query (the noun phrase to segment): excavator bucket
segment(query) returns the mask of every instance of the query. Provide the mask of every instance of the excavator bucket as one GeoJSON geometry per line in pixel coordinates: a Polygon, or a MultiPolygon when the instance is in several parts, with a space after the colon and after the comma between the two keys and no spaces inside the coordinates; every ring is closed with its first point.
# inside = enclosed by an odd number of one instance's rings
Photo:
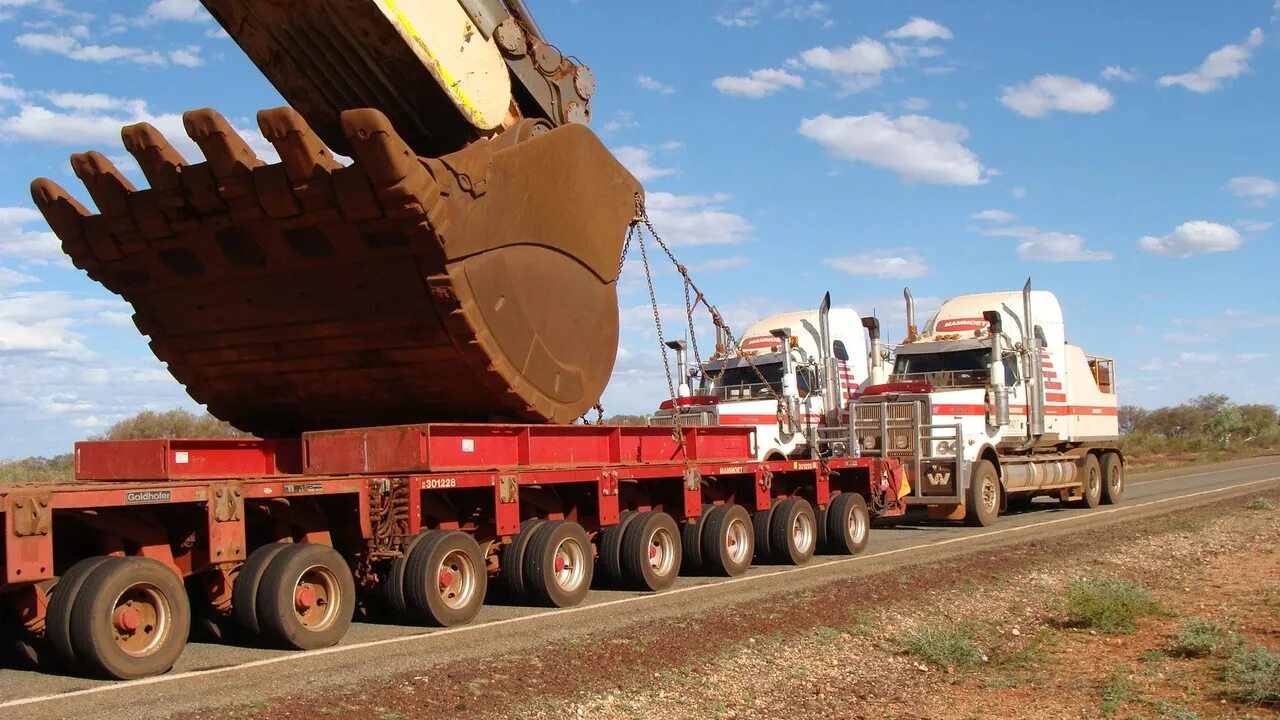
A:
{"type": "Polygon", "coordinates": [[[280,163],[265,164],[221,116],[209,109],[184,114],[184,127],[206,158],[189,164],[155,128],[145,123],[124,128],[121,136],[151,187],[137,190],[102,153],[73,154],[72,166],[99,210],[95,215],[49,178],[33,181],[31,194],[76,266],[133,305],[135,323],[151,340],[151,348],[195,399],[217,416],[261,437],[290,436],[308,430],[418,422],[503,420],[571,422],[597,402],[613,369],[618,339],[617,281],[620,250],[642,188],[585,126],[524,119],[497,136],[438,157],[418,157],[377,109],[342,111],[338,123],[353,165],[340,163],[296,111],[285,108],[260,112],[258,125],[280,155],[280,163]]]}

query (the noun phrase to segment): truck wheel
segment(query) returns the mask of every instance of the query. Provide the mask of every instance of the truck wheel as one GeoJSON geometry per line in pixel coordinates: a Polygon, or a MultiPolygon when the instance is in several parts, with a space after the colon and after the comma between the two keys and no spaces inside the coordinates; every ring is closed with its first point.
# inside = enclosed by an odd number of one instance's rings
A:
{"type": "Polygon", "coordinates": [[[701,539],[705,531],[706,521],[709,513],[714,511],[718,506],[710,504],[704,504],[700,515],[692,520],[680,523],[681,547],[682,552],[681,563],[681,568],[688,574],[701,571],[704,565],[702,550],[701,539]]]}
{"type": "Polygon", "coordinates": [[[520,530],[512,540],[503,546],[500,555],[499,575],[512,598],[521,599],[526,598],[527,592],[524,580],[524,571],[525,557],[530,540],[539,528],[548,521],[540,518],[529,518],[521,522],[520,530]]]}
{"type": "Polygon", "coordinates": [[[261,582],[267,568],[276,555],[292,545],[288,543],[273,543],[254,549],[238,571],[232,589],[232,615],[244,631],[245,639],[251,642],[260,642],[262,630],[257,616],[257,599],[261,582]]]}
{"type": "Polygon", "coordinates": [[[66,671],[75,671],[79,666],[72,642],[71,616],[77,594],[89,575],[100,566],[104,564],[118,562],[123,559],[109,556],[96,556],[79,561],[66,571],[52,588],[50,600],[46,612],[46,637],[52,648],[56,659],[66,671]]]}
{"type": "Polygon", "coordinates": [[[816,518],[811,505],[804,498],[794,497],[783,500],[775,507],[770,524],[770,548],[776,561],[783,564],[802,565],[813,557],[817,541],[816,518]]]}
{"type": "Polygon", "coordinates": [[[864,550],[869,540],[870,522],[869,512],[865,499],[857,492],[843,492],[833,498],[826,514],[827,524],[827,546],[837,554],[854,555],[864,550]]]}
{"type": "Polygon", "coordinates": [[[256,601],[257,616],[263,633],[277,645],[289,649],[309,650],[332,646],[341,639],[349,627],[355,610],[355,586],[351,571],[342,556],[334,549],[325,545],[305,543],[288,545],[271,560],[261,581],[256,601]]]}
{"type": "Polygon", "coordinates": [[[592,549],[588,535],[581,525],[574,522],[559,520],[547,522],[534,531],[524,556],[524,586],[529,596],[539,602],[554,607],[572,607],[582,602],[590,588],[593,572],[592,549]]]}
{"type": "Polygon", "coordinates": [[[994,465],[988,460],[983,459],[974,464],[966,497],[966,509],[964,520],[967,525],[983,527],[989,526],[995,522],[999,514],[1001,488],[999,477],[994,465]]]}
{"type": "Polygon", "coordinates": [[[71,629],[75,655],[84,669],[97,676],[112,679],[132,679],[160,674],[171,668],[184,649],[190,628],[191,612],[183,581],[173,570],[158,561],[147,558],[130,557],[97,566],[84,581],[77,594],[71,616],[71,629]]]}
{"type": "Polygon", "coordinates": [[[414,618],[442,627],[462,625],[471,621],[479,611],[485,598],[488,576],[482,551],[476,540],[468,533],[457,531],[437,532],[417,545],[407,556],[404,579],[406,595],[414,618]]]}
{"type": "Polygon", "coordinates": [[[1103,485],[1101,468],[1097,456],[1093,454],[1088,454],[1082,460],[1079,468],[1081,484],[1081,497],[1077,505],[1086,508],[1095,508],[1100,504],[1103,492],[1103,485]]]}
{"type": "Polygon", "coordinates": [[[1103,453],[1100,465],[1102,481],[1102,504],[1118,504],[1122,501],[1125,489],[1124,469],[1122,460],[1119,454],[1115,452],[1103,453]]]}
{"type": "Polygon", "coordinates": [[[628,585],[636,589],[654,591],[666,589],[674,583],[680,571],[682,560],[682,544],[679,539],[680,533],[673,518],[665,512],[652,511],[643,513],[632,522],[625,532],[621,556],[624,575],[628,585]]]}
{"type": "Polygon", "coordinates": [[[410,555],[414,550],[427,536],[432,535],[434,531],[421,531],[406,541],[402,550],[402,554],[391,561],[383,585],[383,595],[393,616],[399,620],[412,622],[411,609],[405,591],[405,582],[407,562],[410,555]]]}
{"type": "Polygon", "coordinates": [[[726,504],[714,507],[705,517],[701,541],[701,555],[706,571],[711,574],[729,577],[740,575],[750,567],[753,556],[755,534],[750,514],[739,504],[726,504]]]}
{"type": "Polygon", "coordinates": [[[754,551],[755,557],[762,562],[771,561],[770,528],[774,507],[767,510],[758,510],[751,513],[753,528],[754,551]]]}
{"type": "Polygon", "coordinates": [[[619,588],[625,584],[625,580],[621,561],[622,544],[626,529],[639,514],[631,510],[625,510],[620,513],[618,523],[603,528],[598,535],[597,542],[599,560],[598,567],[600,574],[601,584],[607,587],[619,588]]]}

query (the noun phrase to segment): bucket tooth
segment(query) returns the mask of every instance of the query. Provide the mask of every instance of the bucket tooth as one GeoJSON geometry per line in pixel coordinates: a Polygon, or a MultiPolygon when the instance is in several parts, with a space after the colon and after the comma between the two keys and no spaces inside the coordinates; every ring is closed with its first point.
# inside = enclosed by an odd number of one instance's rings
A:
{"type": "Polygon", "coordinates": [[[62,244],[64,252],[71,258],[74,265],[79,268],[92,271],[99,266],[98,260],[90,253],[86,238],[86,223],[90,215],[89,210],[57,183],[47,178],[38,178],[31,183],[31,193],[33,202],[62,244]]]}
{"type": "Polygon", "coordinates": [[[181,185],[180,172],[188,163],[161,132],[150,124],[145,122],[123,127],[121,132],[122,140],[126,149],[135,159],[152,189],[160,191],[179,189],[181,185]]]}
{"type": "Polygon", "coordinates": [[[291,108],[284,107],[260,111],[257,118],[262,135],[273,145],[281,159],[280,165],[292,187],[293,193],[301,207],[307,210],[317,210],[334,206],[332,172],[342,167],[330,151],[319,139],[301,116],[291,108]]]}
{"type": "Polygon", "coordinates": [[[264,213],[258,202],[252,171],[264,164],[224,117],[212,109],[204,108],[183,113],[184,127],[189,136],[200,148],[206,159],[206,164],[216,185],[217,192],[226,203],[233,220],[243,222],[261,218],[264,213]]]}
{"type": "Polygon", "coordinates": [[[389,217],[405,217],[426,216],[440,193],[434,178],[412,150],[396,132],[385,115],[374,109],[345,110],[341,115],[341,123],[355,157],[377,192],[389,217]]]}
{"type": "Polygon", "coordinates": [[[135,191],[135,187],[106,156],[96,151],[72,154],[70,160],[74,173],[84,184],[90,196],[102,215],[113,218],[129,215],[129,194],[135,191]]]}

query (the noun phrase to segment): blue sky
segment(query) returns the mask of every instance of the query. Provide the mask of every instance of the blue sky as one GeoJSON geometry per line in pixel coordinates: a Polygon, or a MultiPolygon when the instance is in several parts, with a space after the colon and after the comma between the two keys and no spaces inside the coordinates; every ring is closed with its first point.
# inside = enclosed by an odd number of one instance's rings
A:
{"type": "MultiPolygon", "coordinates": [[[[591,66],[598,78],[593,127],[647,185],[651,215],[704,289],[738,328],[766,313],[814,306],[825,289],[840,303],[883,316],[891,341],[902,335],[901,287],[909,284],[924,307],[955,294],[1019,287],[1026,277],[1063,300],[1071,341],[1118,359],[1122,402],[1156,406],[1219,390],[1242,402],[1280,403],[1280,321],[1276,211],[1280,204],[1280,87],[1280,7],[1267,0],[1203,2],[904,2],[767,0],[643,3],[596,0],[534,0],[532,10],[551,41],[591,66]]],[[[142,408],[194,407],[132,327],[127,306],[69,266],[29,201],[29,179],[46,174],[79,192],[67,164],[68,153],[94,148],[121,157],[118,127],[144,118],[180,137],[178,113],[210,105],[247,129],[256,110],[283,102],[194,0],[0,0],[0,457],[65,452],[72,442],[142,408]]],[[[622,282],[624,332],[618,370],[605,399],[608,412],[648,412],[666,394],[638,262],[632,262],[622,282]]],[[[658,280],[668,325],[679,326],[679,286],[668,270],[658,280]]]]}

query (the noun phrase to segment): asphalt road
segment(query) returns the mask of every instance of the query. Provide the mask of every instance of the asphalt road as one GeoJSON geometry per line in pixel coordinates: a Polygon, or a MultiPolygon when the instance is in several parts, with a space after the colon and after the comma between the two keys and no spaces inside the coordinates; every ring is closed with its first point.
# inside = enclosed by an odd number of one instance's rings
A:
{"type": "Polygon", "coordinates": [[[639,622],[659,622],[664,618],[711,610],[762,597],[775,597],[837,579],[997,548],[1005,545],[1119,523],[1280,486],[1280,457],[1263,458],[1130,476],[1124,505],[1087,510],[1064,508],[1054,501],[1037,501],[1030,510],[1002,517],[992,528],[979,529],[911,520],[874,529],[866,552],[853,558],[820,556],[804,567],[758,567],[735,579],[681,578],[673,589],[658,594],[594,590],[582,606],[562,611],[497,604],[486,606],[474,624],[443,630],[357,622],[338,647],[305,653],[291,653],[193,642],[173,671],[157,678],[113,683],[15,670],[0,670],[0,716],[7,720],[63,718],[163,718],[178,712],[265,701],[275,697],[407,673],[429,675],[433,664],[467,657],[500,655],[507,651],[539,646],[551,637],[560,640],[639,622]]]}

